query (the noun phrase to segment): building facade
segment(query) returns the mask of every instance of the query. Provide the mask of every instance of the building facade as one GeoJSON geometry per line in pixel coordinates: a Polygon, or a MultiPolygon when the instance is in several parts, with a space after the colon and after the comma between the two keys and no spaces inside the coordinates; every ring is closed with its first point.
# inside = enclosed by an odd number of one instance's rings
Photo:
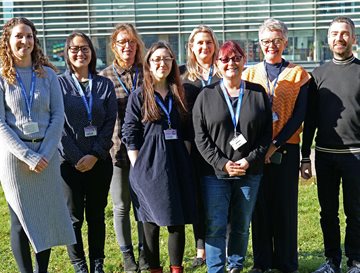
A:
{"type": "MultiPolygon", "coordinates": [[[[327,29],[331,20],[338,15],[346,15],[352,18],[358,27],[360,23],[360,0],[341,1],[309,0],[174,0],[33,0],[14,1],[2,0],[0,4],[1,26],[12,17],[26,17],[35,23],[45,52],[53,63],[60,67],[64,66],[63,51],[66,36],[74,30],[79,30],[88,34],[92,39],[97,50],[99,68],[103,67],[110,62],[113,56],[109,47],[109,36],[114,26],[120,22],[128,22],[134,24],[140,33],[147,47],[157,40],[166,40],[170,42],[181,64],[185,61],[185,47],[189,35],[193,28],[200,24],[205,24],[213,28],[220,42],[230,39],[238,41],[245,50],[249,62],[257,62],[262,59],[261,52],[258,42],[258,27],[266,18],[273,17],[283,21],[289,26],[289,43],[284,55],[287,60],[304,63],[318,63],[332,58],[327,45],[327,29]]],[[[357,44],[352,50],[357,54],[357,44]]],[[[359,38],[360,32],[357,28],[356,33],[359,38]]]]}

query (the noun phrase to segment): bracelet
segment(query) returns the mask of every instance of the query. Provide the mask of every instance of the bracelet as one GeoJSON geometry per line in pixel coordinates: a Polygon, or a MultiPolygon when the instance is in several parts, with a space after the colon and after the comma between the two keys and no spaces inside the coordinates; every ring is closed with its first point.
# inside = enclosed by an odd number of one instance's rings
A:
{"type": "Polygon", "coordinates": [[[309,158],[302,158],[300,162],[303,163],[311,163],[311,159],[309,158]]]}

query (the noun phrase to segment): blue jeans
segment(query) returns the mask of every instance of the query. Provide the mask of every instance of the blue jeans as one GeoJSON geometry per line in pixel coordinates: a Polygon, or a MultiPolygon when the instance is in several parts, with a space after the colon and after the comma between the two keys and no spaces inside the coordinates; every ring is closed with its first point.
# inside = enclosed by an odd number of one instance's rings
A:
{"type": "Polygon", "coordinates": [[[260,182],[262,175],[248,175],[235,179],[219,179],[215,176],[204,176],[202,184],[206,222],[206,236],[205,240],[206,260],[208,269],[208,273],[223,273],[226,260],[226,244],[227,226],[229,222],[230,230],[228,239],[227,256],[227,269],[238,268],[242,269],[246,254],[249,236],[249,227],[255,203],[260,182]]]}

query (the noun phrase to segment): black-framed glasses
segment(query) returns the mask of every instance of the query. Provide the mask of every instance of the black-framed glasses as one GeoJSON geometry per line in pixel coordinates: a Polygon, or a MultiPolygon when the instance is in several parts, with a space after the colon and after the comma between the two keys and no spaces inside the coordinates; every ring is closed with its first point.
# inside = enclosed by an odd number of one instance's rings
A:
{"type": "Polygon", "coordinates": [[[150,60],[156,64],[160,64],[163,60],[164,62],[164,63],[168,64],[172,62],[175,59],[171,57],[165,57],[163,58],[159,57],[155,57],[157,58],[153,58],[150,60]]]}
{"type": "Polygon", "coordinates": [[[226,64],[224,63],[229,63],[231,59],[234,62],[238,63],[239,62],[243,59],[244,56],[238,55],[236,56],[230,57],[226,57],[218,58],[218,61],[219,59],[222,63],[226,64]]]}
{"type": "Polygon", "coordinates": [[[79,52],[80,51],[85,54],[90,52],[90,47],[88,46],[70,46],[69,49],[70,52],[75,54],[79,52]]]}
{"type": "Polygon", "coordinates": [[[260,41],[263,46],[270,46],[270,44],[275,44],[273,45],[278,46],[282,45],[282,44],[284,40],[285,39],[280,38],[277,38],[273,39],[261,39],[260,41]]]}
{"type": "Polygon", "coordinates": [[[137,43],[136,42],[135,40],[127,39],[120,39],[122,40],[117,40],[116,43],[117,46],[125,47],[127,43],[129,46],[133,46],[137,43]]]}

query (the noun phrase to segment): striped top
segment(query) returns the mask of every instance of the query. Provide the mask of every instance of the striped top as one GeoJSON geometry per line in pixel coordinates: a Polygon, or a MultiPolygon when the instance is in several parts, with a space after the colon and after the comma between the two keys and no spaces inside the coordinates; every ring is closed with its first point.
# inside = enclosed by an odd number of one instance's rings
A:
{"type": "MultiPolygon", "coordinates": [[[[310,75],[300,66],[290,63],[280,74],[274,92],[272,111],[278,115],[279,119],[275,122],[273,122],[273,140],[278,135],[291,117],[293,112],[298,95],[302,86],[309,81],[310,75]]],[[[242,75],[242,79],[262,85],[268,94],[272,91],[268,89],[267,76],[263,62],[256,65],[245,70],[242,75]]],[[[298,144],[300,141],[300,134],[303,128],[299,127],[296,131],[285,143],[298,144]]],[[[273,88],[275,80],[270,83],[270,88],[273,88]]]]}

